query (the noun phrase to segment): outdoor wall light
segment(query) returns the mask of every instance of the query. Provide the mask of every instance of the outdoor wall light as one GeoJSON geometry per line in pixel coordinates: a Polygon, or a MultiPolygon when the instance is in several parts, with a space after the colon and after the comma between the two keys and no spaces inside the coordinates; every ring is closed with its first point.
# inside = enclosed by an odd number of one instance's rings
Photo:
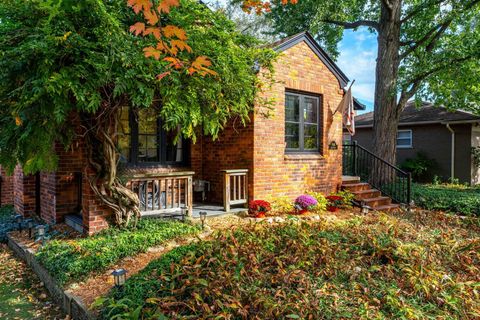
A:
{"type": "Polygon", "coordinates": [[[114,283],[116,288],[120,289],[123,287],[126,281],[126,275],[127,271],[125,269],[121,268],[117,269],[116,269],[111,273],[114,279],[114,283]]]}
{"type": "Polygon", "coordinates": [[[16,223],[17,223],[18,230],[21,230],[22,228],[22,224],[23,216],[19,214],[16,214],[14,218],[16,223]]]}
{"type": "Polygon", "coordinates": [[[33,237],[32,236],[32,232],[33,226],[34,224],[33,219],[26,219],[25,221],[27,225],[29,238],[33,237]]]}
{"type": "Polygon", "coordinates": [[[333,142],[330,142],[329,146],[329,150],[338,150],[338,145],[335,141],[331,141],[333,142]]]}
{"type": "Polygon", "coordinates": [[[202,227],[203,230],[205,226],[206,215],[207,217],[207,212],[203,211],[199,213],[202,227]]]}
{"type": "Polygon", "coordinates": [[[363,204],[365,205],[362,205],[361,209],[361,213],[365,215],[369,213],[370,209],[367,205],[363,204]]]}

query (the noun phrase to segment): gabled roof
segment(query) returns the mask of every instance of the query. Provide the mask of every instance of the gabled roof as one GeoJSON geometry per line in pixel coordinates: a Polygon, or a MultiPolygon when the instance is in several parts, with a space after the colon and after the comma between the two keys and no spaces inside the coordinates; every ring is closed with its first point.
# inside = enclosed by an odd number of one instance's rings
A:
{"type": "Polygon", "coordinates": [[[285,51],[290,48],[303,41],[312,49],[319,58],[326,66],[335,76],[338,80],[342,88],[346,86],[349,81],[349,79],[321,47],[318,43],[312,36],[309,32],[305,31],[285,38],[271,44],[268,46],[279,52],[285,51]]]}
{"type": "Polygon", "coordinates": [[[360,102],[357,98],[353,97],[353,100],[354,110],[366,110],[366,105],[360,102]]]}
{"type": "MultiPolygon", "coordinates": [[[[431,103],[423,102],[421,106],[417,108],[414,102],[409,101],[400,116],[399,125],[416,125],[423,124],[444,123],[467,122],[480,122],[480,116],[478,116],[469,112],[460,110],[454,111],[450,111],[444,107],[439,107],[435,106],[431,103]]],[[[373,127],[373,119],[374,113],[370,112],[355,117],[356,127],[373,127]]]]}

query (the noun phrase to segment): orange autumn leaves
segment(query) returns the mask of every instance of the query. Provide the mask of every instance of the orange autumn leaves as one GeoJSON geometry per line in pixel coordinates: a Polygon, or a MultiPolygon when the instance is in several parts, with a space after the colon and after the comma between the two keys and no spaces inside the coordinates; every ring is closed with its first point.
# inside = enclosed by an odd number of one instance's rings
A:
{"type": "MultiPolygon", "coordinates": [[[[246,12],[251,14],[253,10],[257,15],[259,15],[265,12],[270,12],[271,8],[271,4],[269,1],[257,0],[244,0],[242,5],[242,9],[246,12]]],[[[281,0],[282,5],[286,5],[289,3],[293,4],[297,4],[299,0],[281,0]]]]}
{"type": "Polygon", "coordinates": [[[171,9],[180,6],[179,0],[161,0],[156,7],[151,0],[128,0],[127,3],[133,9],[136,14],[142,14],[146,22],[138,22],[130,27],[130,31],[138,36],[153,36],[157,42],[156,46],[150,46],[143,49],[145,57],[168,62],[167,71],[157,75],[157,79],[161,79],[170,74],[174,70],[185,70],[191,75],[198,74],[202,76],[210,75],[214,76],[218,74],[209,68],[212,64],[209,58],[205,56],[199,56],[191,60],[178,55],[182,52],[192,53],[192,49],[187,42],[188,38],[185,31],[182,28],[172,25],[161,26],[160,21],[160,15],[170,13],[171,9]]]}

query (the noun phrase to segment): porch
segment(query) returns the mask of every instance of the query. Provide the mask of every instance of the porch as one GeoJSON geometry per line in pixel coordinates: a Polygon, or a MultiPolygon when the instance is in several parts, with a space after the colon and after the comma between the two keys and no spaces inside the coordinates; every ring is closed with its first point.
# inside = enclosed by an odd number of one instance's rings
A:
{"type": "MultiPolygon", "coordinates": [[[[220,170],[223,177],[222,195],[223,203],[217,203],[209,201],[211,197],[210,182],[194,178],[195,173],[192,171],[172,172],[163,174],[143,174],[128,177],[128,181],[127,186],[138,195],[140,202],[140,210],[143,217],[148,217],[189,216],[193,218],[198,218],[203,210],[209,216],[217,216],[230,213],[239,213],[247,211],[248,197],[248,169],[233,169],[231,170],[220,170]]],[[[217,194],[215,198],[220,198],[217,194]]]]}

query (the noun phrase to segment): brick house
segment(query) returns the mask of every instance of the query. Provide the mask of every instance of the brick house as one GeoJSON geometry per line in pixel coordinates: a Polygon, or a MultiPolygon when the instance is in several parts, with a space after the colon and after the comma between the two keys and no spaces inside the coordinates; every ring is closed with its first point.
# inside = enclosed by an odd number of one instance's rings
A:
{"type": "MultiPolygon", "coordinates": [[[[445,180],[452,177],[458,179],[463,183],[467,183],[473,185],[480,184],[480,168],[475,166],[471,151],[473,147],[480,147],[480,116],[464,111],[450,111],[443,107],[435,106],[430,103],[424,102],[418,109],[413,102],[409,102],[401,114],[398,130],[396,155],[399,166],[407,159],[416,157],[419,152],[434,160],[437,165],[432,170],[432,175],[436,175],[445,180]]],[[[356,134],[352,139],[367,149],[372,150],[373,132],[373,111],[356,117],[356,134]]]]}
{"type": "MultiPolygon", "coordinates": [[[[202,203],[198,206],[193,204],[202,202],[218,204],[215,210],[231,211],[237,205],[244,206],[247,201],[253,199],[262,199],[273,196],[287,196],[293,199],[309,189],[326,193],[337,190],[341,184],[342,166],[342,115],[334,113],[344,94],[344,88],[349,80],[321,48],[309,33],[304,32],[276,42],[271,46],[281,54],[275,63],[275,85],[265,94],[265,98],[274,98],[273,115],[268,118],[256,112],[251,115],[251,121],[245,127],[232,121],[215,141],[208,137],[200,137],[195,144],[185,140],[173,143],[174,134],[162,131],[161,120],[147,115],[148,111],[136,112],[126,109],[122,114],[121,136],[118,141],[122,155],[121,174],[127,185],[140,196],[142,215],[152,215],[170,213],[185,209],[195,212],[205,207],[202,203]]],[[[49,223],[63,222],[73,216],[84,233],[92,234],[108,226],[109,212],[97,199],[89,186],[85,152],[82,141],[76,141],[67,152],[59,145],[55,149],[60,159],[57,172],[42,172],[34,176],[25,176],[19,166],[12,177],[7,177],[2,173],[2,204],[12,203],[19,214],[28,215],[35,212],[49,223]]]]}

